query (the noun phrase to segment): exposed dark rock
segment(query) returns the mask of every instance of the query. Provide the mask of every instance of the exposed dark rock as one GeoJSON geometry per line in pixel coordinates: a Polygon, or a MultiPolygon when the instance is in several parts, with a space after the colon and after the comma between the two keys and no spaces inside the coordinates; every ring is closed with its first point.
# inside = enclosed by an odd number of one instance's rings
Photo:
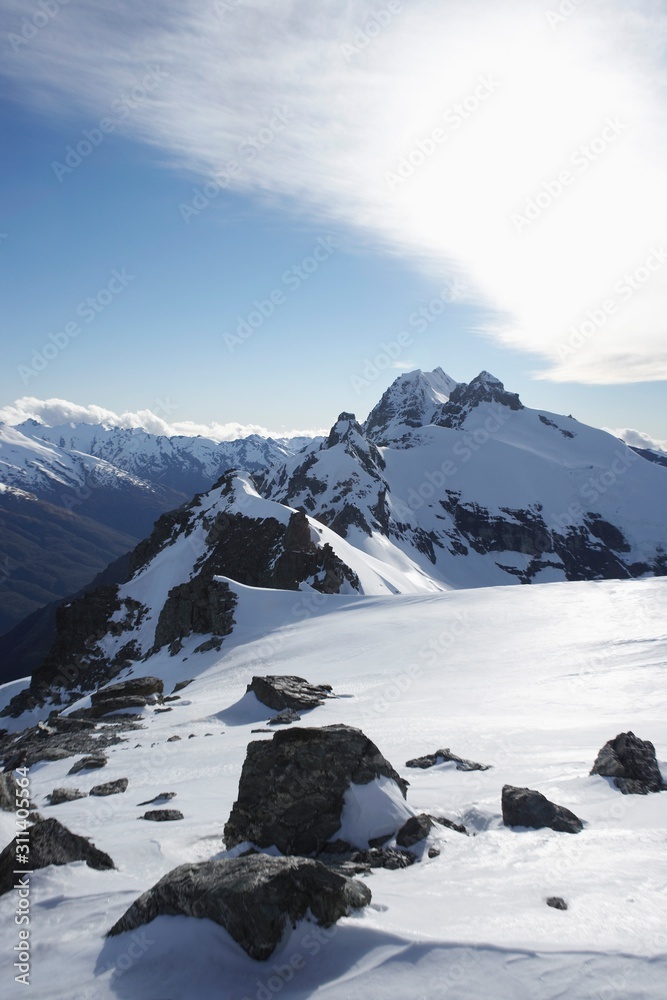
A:
{"type": "Polygon", "coordinates": [[[214,557],[215,551],[200,573],[192,579],[171,589],[159,616],[155,634],[155,649],[171,644],[175,639],[180,639],[193,633],[202,634],[215,633],[222,643],[222,638],[231,633],[234,623],[233,612],[238,599],[226,583],[214,580],[215,572],[210,564],[214,557]]]}
{"type": "Polygon", "coordinates": [[[169,801],[175,797],[177,793],[173,792],[164,792],[166,793],[161,793],[149,800],[141,801],[143,802],[138,803],[138,806],[142,806],[146,805],[153,804],[160,802],[165,802],[169,801]]]}
{"type": "Polygon", "coordinates": [[[402,869],[410,866],[416,861],[416,857],[408,851],[403,851],[392,848],[380,847],[376,847],[360,851],[355,851],[350,859],[353,863],[362,865],[370,869],[379,868],[394,870],[402,869]]]}
{"type": "Polygon", "coordinates": [[[429,847],[428,854],[429,858],[440,858],[440,849],[436,847],[429,847]]]}
{"type": "Polygon", "coordinates": [[[49,804],[53,806],[79,799],[87,796],[88,793],[80,791],[78,788],[72,788],[58,787],[48,796],[49,804]]]}
{"type": "Polygon", "coordinates": [[[192,683],[194,679],[187,679],[178,682],[174,685],[173,692],[174,694],[182,690],[192,683]]]}
{"type": "Polygon", "coordinates": [[[288,708],[282,711],[275,716],[268,720],[268,725],[288,725],[301,720],[301,717],[294,709],[288,708]]]}
{"type": "Polygon", "coordinates": [[[381,776],[393,779],[405,797],[407,785],[375,746],[360,730],[344,725],[331,725],[320,729],[301,727],[276,732],[271,740],[254,741],[249,744],[240,780],[238,797],[223,833],[228,849],[246,840],[260,847],[276,846],[283,854],[309,854],[318,851],[339,830],[345,792],[351,783],[366,784],[381,776]]]}
{"type": "Polygon", "coordinates": [[[396,834],[396,843],[399,847],[410,848],[427,837],[433,827],[433,822],[430,816],[426,814],[420,814],[409,818],[396,834]]]}
{"type": "Polygon", "coordinates": [[[116,779],[116,780],[98,785],[92,787],[89,794],[92,796],[107,796],[115,794],[124,793],[127,788],[129,783],[127,778],[116,779]]]}
{"type": "Polygon", "coordinates": [[[451,820],[445,817],[431,816],[432,820],[440,825],[459,833],[468,836],[468,831],[466,827],[451,820]]]}
{"type": "Polygon", "coordinates": [[[254,676],[247,688],[247,692],[253,692],[259,701],[268,707],[278,711],[285,709],[306,710],[322,705],[325,699],[333,697],[331,685],[312,685],[304,679],[296,676],[284,675],[268,675],[266,676],[254,676]]]}
{"type": "Polygon", "coordinates": [[[557,897],[553,896],[546,899],[547,906],[560,910],[564,911],[568,909],[568,905],[562,897],[557,897]]]}
{"type": "MultiPolygon", "coordinates": [[[[75,861],[84,860],[90,867],[100,870],[111,869],[115,867],[111,858],[105,853],[99,850],[86,838],[76,835],[52,817],[51,819],[40,820],[27,830],[29,847],[30,870],[35,870],[52,865],[62,865],[75,861]]],[[[14,875],[17,853],[17,841],[13,840],[0,854],[0,896],[12,889],[18,876],[14,875]]]]}
{"type": "Polygon", "coordinates": [[[173,742],[180,741],[182,738],[179,736],[175,734],[176,735],[173,735],[167,739],[167,742],[173,742]]]}
{"type": "Polygon", "coordinates": [[[432,422],[440,426],[457,429],[461,427],[465,419],[473,409],[483,403],[494,403],[511,410],[518,411],[524,408],[517,394],[506,391],[502,382],[487,372],[483,371],[468,384],[462,382],[454,388],[449,397],[449,401],[441,406],[440,412],[435,415],[432,422]]]}
{"type": "Polygon", "coordinates": [[[70,769],[68,773],[73,774],[86,770],[98,769],[104,766],[108,763],[107,755],[101,754],[89,755],[84,757],[73,765],[70,769]]]}
{"type": "Polygon", "coordinates": [[[21,790],[18,785],[12,772],[10,771],[0,775],[0,811],[16,812],[16,799],[22,797],[21,790]]]}
{"type": "Polygon", "coordinates": [[[271,857],[256,853],[246,857],[183,865],[173,870],[139,898],[108,932],[110,936],[133,930],[162,915],[181,915],[210,919],[224,927],[235,941],[255,960],[267,960],[281,941],[285,930],[310,913],[321,926],[330,927],[341,917],[371,902],[371,893],[366,885],[337,873],[315,860],[271,857]]]}
{"type": "Polygon", "coordinates": [[[481,764],[469,760],[463,759],[454,754],[448,748],[435,751],[434,753],[410,760],[405,763],[407,767],[424,769],[447,762],[455,762],[457,765],[456,770],[461,771],[473,771],[478,770],[482,771],[490,769],[490,765],[481,764]]]}
{"type": "Polygon", "coordinates": [[[146,698],[140,695],[133,695],[130,694],[106,699],[92,705],[89,711],[90,718],[100,718],[109,715],[126,712],[128,709],[135,710],[134,714],[136,715],[138,710],[143,709],[147,704],[146,698]]]}
{"type": "Polygon", "coordinates": [[[54,761],[84,754],[98,755],[105,748],[122,742],[121,732],[137,728],[135,722],[127,715],[114,718],[106,717],[103,723],[96,723],[86,719],[86,728],[80,731],[75,727],[66,726],[61,730],[56,719],[49,727],[33,726],[17,734],[9,734],[0,739],[0,759],[5,761],[4,770],[9,771],[21,766],[30,767],[41,761],[54,761]]]}
{"type": "Polygon", "coordinates": [[[631,732],[618,734],[613,740],[608,741],[599,752],[590,774],[597,774],[614,778],[614,784],[625,794],[644,794],[661,791],[667,789],[659,769],[654,746],[651,742],[641,740],[631,732]]]}
{"type": "Polygon", "coordinates": [[[164,685],[162,680],[153,676],[145,676],[143,677],[131,677],[104,687],[91,695],[91,704],[95,705],[121,697],[137,695],[147,698],[153,695],[163,695],[164,685]]]}
{"type": "Polygon", "coordinates": [[[165,707],[157,708],[155,709],[154,714],[158,714],[170,712],[173,710],[172,707],[167,706],[169,707],[165,707]]]}
{"type": "Polygon", "coordinates": [[[506,826],[522,826],[536,829],[547,828],[560,832],[577,833],[583,831],[583,823],[576,815],[566,808],[552,803],[538,791],[509,785],[505,785],[502,790],[502,805],[503,821],[506,826]]]}
{"type": "Polygon", "coordinates": [[[170,696],[166,696],[162,699],[164,703],[167,703],[179,700],[181,700],[181,696],[179,695],[168,695],[170,696]]]}
{"type": "Polygon", "coordinates": [[[58,732],[69,733],[89,732],[95,730],[95,721],[77,717],[56,715],[49,718],[49,722],[58,732]]]}
{"type": "Polygon", "coordinates": [[[173,809],[158,809],[145,812],[140,818],[146,820],[157,822],[171,821],[175,821],[184,819],[184,815],[179,810],[173,809]]]}

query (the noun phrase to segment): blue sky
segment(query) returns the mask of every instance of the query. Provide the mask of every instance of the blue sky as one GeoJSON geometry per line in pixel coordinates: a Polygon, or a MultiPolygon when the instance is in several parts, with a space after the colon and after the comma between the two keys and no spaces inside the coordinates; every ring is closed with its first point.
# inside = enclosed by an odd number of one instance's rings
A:
{"type": "Polygon", "coordinates": [[[24,396],[62,399],[121,412],[150,410],[168,423],[257,425],[275,431],[326,428],[343,408],[364,416],[400,371],[440,366],[462,382],[488,368],[529,405],[572,414],[595,425],[640,428],[657,439],[666,439],[664,326],[667,272],[662,256],[661,94],[636,92],[655,57],[648,38],[664,27],[643,3],[634,6],[630,36],[623,5],[608,4],[631,59],[615,63],[602,94],[596,82],[611,58],[620,42],[613,30],[594,37],[602,5],[591,0],[564,23],[549,24],[550,4],[507,3],[488,7],[489,24],[475,28],[462,3],[324,4],[317,13],[295,0],[272,6],[261,0],[224,4],[110,2],[106,20],[92,1],[62,7],[31,39],[24,19],[34,8],[9,0],[1,32],[7,88],[0,122],[5,140],[0,218],[3,308],[0,407],[24,396]],[[533,63],[518,71],[499,55],[497,12],[502,30],[515,39],[517,22],[541,47],[542,64],[558,75],[546,85],[533,63]],[[446,47],[450,33],[463,54],[446,74],[430,40],[446,47]],[[404,78],[395,69],[397,52],[410,56],[404,78]],[[504,135],[521,137],[513,156],[507,156],[504,135]]]}

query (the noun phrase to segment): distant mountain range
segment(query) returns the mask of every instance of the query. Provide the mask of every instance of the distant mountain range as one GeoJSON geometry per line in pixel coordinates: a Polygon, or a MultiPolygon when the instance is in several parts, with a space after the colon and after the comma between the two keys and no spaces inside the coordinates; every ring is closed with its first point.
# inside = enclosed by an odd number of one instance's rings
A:
{"type": "MultiPolygon", "coordinates": [[[[195,492],[208,489],[226,469],[239,465],[255,473],[292,454],[289,445],[256,436],[222,443],[199,437],[164,437],[141,430],[83,424],[49,427],[32,419],[15,426],[0,423],[0,635],[41,606],[67,596],[86,585],[113,560],[129,550],[151,530],[157,516],[188,501],[195,492]]],[[[304,439],[296,441],[295,447],[303,446],[304,439]]]]}
{"type": "MultiPolygon", "coordinates": [[[[233,625],[233,602],[227,602],[224,579],[248,586],[302,590],[306,601],[319,593],[404,594],[509,584],[641,577],[667,573],[667,470],[608,433],[556,414],[527,408],[496,378],[484,371],[469,383],[457,383],[439,369],[400,375],[361,425],[352,413],[341,413],[326,439],[313,441],[295,455],[272,440],[248,439],[216,448],[196,438],[174,445],[141,432],[118,432],[32,427],[32,441],[38,448],[98,472],[129,508],[138,489],[151,490],[161,474],[174,490],[180,468],[186,481],[212,474],[216,462],[228,467],[214,487],[159,518],[152,533],[106,577],[104,586],[49,614],[57,619],[57,640],[32,680],[47,688],[73,660],[79,687],[101,682],[135,660],[194,633],[220,645],[233,625]],[[82,447],[106,453],[91,457],[82,447]]],[[[25,666],[26,628],[19,625],[0,642],[6,661],[25,666]]],[[[41,457],[41,468],[27,467],[34,488],[53,487],[54,466],[41,457]]],[[[38,615],[31,626],[45,638],[49,630],[38,615]]]]}

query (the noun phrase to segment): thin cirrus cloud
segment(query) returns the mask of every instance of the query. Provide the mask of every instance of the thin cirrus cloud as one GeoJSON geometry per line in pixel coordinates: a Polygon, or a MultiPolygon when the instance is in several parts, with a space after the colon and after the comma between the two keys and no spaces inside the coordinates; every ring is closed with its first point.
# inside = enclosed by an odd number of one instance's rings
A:
{"type": "MultiPolygon", "coordinates": [[[[308,0],[161,0],[81,0],[67,6],[4,66],[25,98],[45,113],[84,112],[95,124],[155,66],[165,76],[122,124],[126,133],[159,149],[163,163],[189,175],[183,202],[192,198],[192,186],[214,178],[251,197],[348,228],[363,244],[405,259],[435,278],[464,275],[470,300],[484,308],[482,334],[510,348],[536,354],[539,378],[599,384],[667,379],[664,318],[667,312],[667,202],[663,195],[667,163],[664,49],[667,15],[649,0],[598,0],[566,4],[541,0],[466,3],[462,0],[396,0],[382,4],[359,0],[335,0],[317,5],[308,0]],[[234,176],[226,174],[230,160],[241,164],[234,176]]],[[[6,9],[18,26],[26,8],[18,0],[6,0],[6,9]]]]}
{"type": "MultiPolygon", "coordinates": [[[[43,400],[33,397],[23,397],[0,409],[0,423],[16,426],[28,420],[32,420],[50,427],[59,427],[71,424],[85,424],[100,425],[106,428],[138,428],[155,435],[192,437],[199,436],[218,442],[235,440],[252,435],[277,438],[315,437],[329,432],[323,429],[293,429],[271,430],[256,424],[241,424],[236,422],[203,424],[190,421],[167,420],[148,409],[135,412],[124,412],[120,414],[94,404],[82,405],[58,398],[43,400]]],[[[166,409],[171,409],[167,402],[166,409]]]]}

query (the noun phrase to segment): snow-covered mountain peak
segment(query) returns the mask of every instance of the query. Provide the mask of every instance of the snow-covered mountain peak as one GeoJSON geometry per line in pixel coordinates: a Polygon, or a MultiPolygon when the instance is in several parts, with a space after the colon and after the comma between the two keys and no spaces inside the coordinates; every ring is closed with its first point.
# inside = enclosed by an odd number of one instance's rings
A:
{"type": "Polygon", "coordinates": [[[454,388],[448,400],[434,417],[432,422],[444,427],[455,428],[460,428],[469,414],[482,404],[496,404],[515,411],[524,409],[518,394],[507,391],[501,381],[487,371],[482,371],[469,384],[461,383],[454,388]]]}
{"type": "Polygon", "coordinates": [[[401,374],[385,392],[366,420],[364,427],[367,436],[377,444],[396,443],[403,439],[410,429],[425,426],[433,422],[433,418],[448,401],[459,384],[439,367],[430,372],[418,370],[401,374]]]}

